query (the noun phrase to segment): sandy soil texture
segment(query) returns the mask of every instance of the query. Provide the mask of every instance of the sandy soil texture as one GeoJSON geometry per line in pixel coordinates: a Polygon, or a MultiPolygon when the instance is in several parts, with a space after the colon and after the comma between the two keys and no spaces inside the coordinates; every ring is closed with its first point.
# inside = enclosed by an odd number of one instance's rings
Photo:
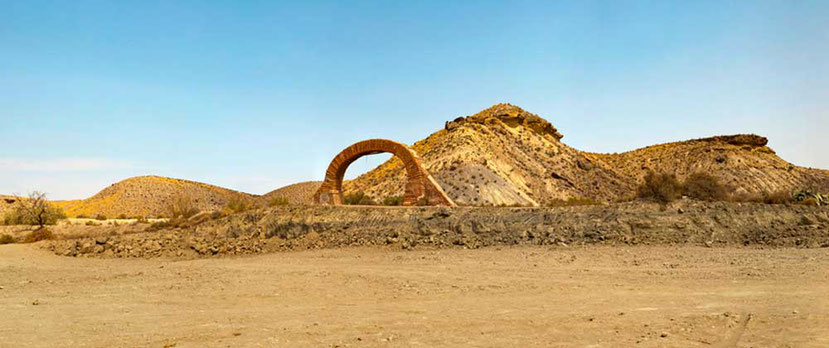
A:
{"type": "Polygon", "coordinates": [[[413,346],[692,347],[829,347],[829,249],[778,249],[647,246],[592,246],[582,247],[538,246],[492,247],[474,250],[452,249],[395,251],[379,248],[345,248],[191,260],[70,258],[58,256],[31,245],[0,245],[0,347],[40,346],[141,346],[156,347],[299,346],[330,347],[413,346]]]}

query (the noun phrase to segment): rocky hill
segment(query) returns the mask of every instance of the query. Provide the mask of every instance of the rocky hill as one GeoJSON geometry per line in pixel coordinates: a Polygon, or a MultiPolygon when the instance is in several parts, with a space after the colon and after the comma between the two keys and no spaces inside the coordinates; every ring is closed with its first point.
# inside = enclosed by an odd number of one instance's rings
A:
{"type": "MultiPolygon", "coordinates": [[[[824,171],[797,167],[778,157],[766,144],[767,139],[754,135],[723,136],[652,146],[620,154],[596,154],[576,150],[560,141],[563,137],[553,125],[539,116],[508,104],[499,104],[471,116],[458,118],[445,124],[445,128],[412,145],[427,169],[456,203],[463,205],[543,205],[559,200],[588,198],[599,201],[610,201],[630,197],[648,170],[677,174],[681,178],[696,171],[711,173],[740,192],[757,193],[808,187],[829,188],[829,175],[824,171]]],[[[347,192],[362,191],[378,201],[387,196],[402,194],[405,178],[402,162],[393,158],[343,186],[347,192]]]]}
{"type": "Polygon", "coordinates": [[[829,187],[829,177],[826,171],[795,166],[776,155],[774,151],[767,146],[768,140],[764,137],[752,134],[728,135],[655,145],[619,154],[594,154],[597,158],[613,167],[616,172],[639,184],[647,171],[674,173],[681,179],[695,172],[711,173],[737,192],[758,193],[781,191],[790,191],[796,188],[810,188],[826,191],[829,187]]]}
{"type": "Polygon", "coordinates": [[[192,202],[199,210],[206,211],[221,210],[231,200],[243,200],[258,201],[260,197],[207,184],[185,180],[154,176],[142,176],[127,179],[114,184],[87,199],[67,201],[56,201],[55,204],[62,208],[68,216],[73,217],[83,215],[91,217],[101,214],[112,219],[122,214],[128,216],[165,216],[167,208],[175,198],[183,197],[192,202]]]}
{"type": "Polygon", "coordinates": [[[323,182],[319,181],[309,181],[289,185],[272,191],[262,196],[266,202],[278,197],[287,199],[289,204],[312,204],[313,195],[323,182]]]}

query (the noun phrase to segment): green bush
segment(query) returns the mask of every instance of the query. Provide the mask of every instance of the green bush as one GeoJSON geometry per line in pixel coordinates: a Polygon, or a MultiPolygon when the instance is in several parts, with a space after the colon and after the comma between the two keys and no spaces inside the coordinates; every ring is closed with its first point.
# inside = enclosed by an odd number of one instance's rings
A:
{"type": "Polygon", "coordinates": [[[388,196],[383,199],[383,205],[390,206],[399,206],[403,204],[403,196],[388,196]]]}
{"type": "Polygon", "coordinates": [[[658,174],[650,171],[645,175],[643,184],[638,187],[637,192],[637,197],[643,199],[649,199],[663,203],[668,203],[680,197],[682,191],[682,187],[674,174],[660,173],[658,174]]]}
{"type": "Polygon", "coordinates": [[[376,204],[371,198],[361,191],[350,193],[345,195],[343,200],[344,200],[343,204],[352,205],[374,205],[376,204]]]}
{"type": "Polygon", "coordinates": [[[10,235],[6,234],[2,234],[1,236],[0,234],[0,245],[7,244],[15,243],[15,239],[10,235]]]}
{"type": "Polygon", "coordinates": [[[686,196],[699,200],[708,201],[724,201],[729,199],[729,192],[727,188],[719,182],[717,178],[711,175],[700,172],[689,175],[684,182],[683,191],[686,196]]]}

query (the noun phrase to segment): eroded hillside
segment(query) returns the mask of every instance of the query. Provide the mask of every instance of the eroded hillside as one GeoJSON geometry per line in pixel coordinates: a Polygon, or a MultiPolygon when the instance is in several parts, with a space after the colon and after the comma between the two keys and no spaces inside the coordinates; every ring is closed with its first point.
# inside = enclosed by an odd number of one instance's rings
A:
{"type": "MultiPolygon", "coordinates": [[[[829,186],[829,175],[824,171],[797,167],[780,158],[766,145],[767,139],[754,135],[721,136],[652,146],[620,154],[598,154],[579,151],[561,142],[563,137],[553,125],[540,117],[510,104],[499,104],[468,117],[462,117],[446,123],[445,128],[412,145],[427,169],[456,203],[463,205],[543,205],[558,199],[590,199],[607,202],[631,197],[647,170],[677,174],[681,178],[696,171],[701,171],[715,175],[738,192],[759,193],[800,188],[813,188],[824,190],[829,186]]],[[[380,202],[383,197],[402,194],[405,181],[405,174],[400,161],[393,158],[345,185],[346,192],[362,191],[380,202]]]]}

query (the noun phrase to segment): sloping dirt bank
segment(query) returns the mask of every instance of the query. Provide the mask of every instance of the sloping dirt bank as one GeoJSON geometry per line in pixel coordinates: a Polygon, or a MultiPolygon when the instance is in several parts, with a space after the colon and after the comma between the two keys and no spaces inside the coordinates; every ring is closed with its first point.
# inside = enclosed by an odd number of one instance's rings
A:
{"type": "Polygon", "coordinates": [[[73,256],[134,257],[194,257],[251,254],[290,250],[360,246],[385,246],[398,249],[459,247],[474,248],[496,245],[556,245],[567,246],[577,244],[685,244],[703,246],[829,247],[829,209],[822,207],[683,201],[668,206],[646,203],[625,203],[612,205],[552,208],[454,208],[420,207],[413,208],[294,206],[247,212],[186,227],[139,233],[94,236],[47,242],[42,246],[60,255],[73,256]]]}

